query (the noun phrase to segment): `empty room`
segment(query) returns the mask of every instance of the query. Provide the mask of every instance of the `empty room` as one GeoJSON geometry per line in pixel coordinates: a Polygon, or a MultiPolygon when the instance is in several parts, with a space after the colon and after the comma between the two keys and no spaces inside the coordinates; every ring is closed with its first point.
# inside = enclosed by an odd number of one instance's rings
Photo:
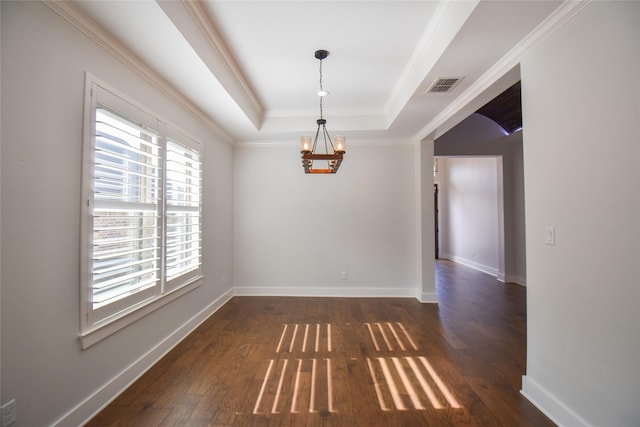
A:
{"type": "Polygon", "coordinates": [[[640,425],[640,68],[640,1],[356,1],[188,0],[96,1],[4,1],[0,2],[1,81],[0,150],[0,401],[3,427],[76,426],[587,426],[630,427],[640,425]]]}

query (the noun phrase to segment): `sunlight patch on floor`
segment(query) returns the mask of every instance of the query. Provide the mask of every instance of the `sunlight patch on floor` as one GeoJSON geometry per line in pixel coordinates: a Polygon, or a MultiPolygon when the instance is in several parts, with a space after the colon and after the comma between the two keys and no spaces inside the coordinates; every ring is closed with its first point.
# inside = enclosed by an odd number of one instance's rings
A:
{"type": "Polygon", "coordinates": [[[280,338],[276,349],[276,353],[280,353],[284,352],[293,353],[300,350],[303,353],[308,352],[332,351],[331,324],[316,324],[292,324],[284,324],[280,338]]]}
{"type": "Polygon", "coordinates": [[[457,408],[462,407],[452,393],[439,376],[425,357],[406,356],[402,357],[385,357],[367,358],[367,365],[381,410],[390,412],[392,403],[394,408],[399,411],[407,411],[410,405],[414,410],[426,410],[427,404],[436,409],[457,408]],[[410,402],[407,402],[404,396],[408,396],[410,402]]]}
{"type": "MultiPolygon", "coordinates": [[[[454,395],[425,356],[419,354],[419,346],[401,322],[373,322],[356,325],[347,324],[337,326],[338,352],[334,352],[332,325],[327,323],[283,324],[273,358],[265,362],[260,389],[253,409],[254,414],[278,414],[288,410],[292,413],[338,413],[334,400],[334,385],[336,381],[334,362],[328,353],[333,352],[339,366],[346,335],[358,341],[349,343],[352,349],[362,339],[360,346],[365,356],[368,350],[379,355],[350,359],[355,369],[364,369],[364,379],[368,373],[373,391],[370,399],[377,399],[381,411],[400,411],[455,408],[462,408],[454,395]]],[[[339,392],[344,382],[342,382],[337,381],[339,392]]]]}

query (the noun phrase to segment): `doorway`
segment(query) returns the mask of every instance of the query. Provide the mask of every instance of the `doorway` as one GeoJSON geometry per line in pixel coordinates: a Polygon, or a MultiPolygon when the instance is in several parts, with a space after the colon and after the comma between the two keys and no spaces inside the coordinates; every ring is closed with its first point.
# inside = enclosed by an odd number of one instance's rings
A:
{"type": "Polygon", "coordinates": [[[438,259],[448,259],[466,265],[504,280],[504,221],[503,162],[502,156],[455,156],[439,157],[439,180],[434,186],[434,239],[438,259]]]}

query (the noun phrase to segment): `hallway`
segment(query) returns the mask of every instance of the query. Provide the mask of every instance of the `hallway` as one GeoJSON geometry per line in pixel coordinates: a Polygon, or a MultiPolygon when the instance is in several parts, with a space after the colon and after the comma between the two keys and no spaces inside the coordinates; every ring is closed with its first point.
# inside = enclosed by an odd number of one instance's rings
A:
{"type": "Polygon", "coordinates": [[[438,305],[421,303],[411,298],[336,298],[236,297],[231,300],[91,421],[89,426],[171,426],[175,425],[206,426],[288,425],[293,426],[435,426],[458,425],[496,426],[543,426],[554,425],[519,393],[521,377],[525,372],[526,342],[526,296],[524,287],[497,282],[493,277],[445,260],[436,262],[438,305]]]}

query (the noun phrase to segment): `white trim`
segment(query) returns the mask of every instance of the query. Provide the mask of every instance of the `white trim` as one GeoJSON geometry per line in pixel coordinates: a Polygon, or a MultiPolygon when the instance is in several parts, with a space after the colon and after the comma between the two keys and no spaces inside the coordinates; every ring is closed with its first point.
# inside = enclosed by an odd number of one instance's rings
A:
{"type": "Polygon", "coordinates": [[[206,320],[229,301],[233,296],[233,290],[230,289],[184,323],[156,345],[106,383],[55,422],[53,426],[74,426],[83,425],[110,403],[121,393],[158,362],[163,357],[206,320]]]}
{"type": "Polygon", "coordinates": [[[185,109],[228,144],[233,145],[233,137],[215,122],[204,112],[138,57],[122,43],[106,31],[97,23],[70,2],[64,1],[43,0],[43,3],[61,16],[114,57],[170,99],[185,109]]]}
{"type": "MultiPolygon", "coordinates": [[[[1,314],[2,300],[1,296],[2,294],[2,282],[1,278],[2,276],[0,273],[0,319],[2,318],[1,314]]],[[[1,384],[2,384],[2,369],[0,369],[0,397],[3,396],[1,384]]],[[[2,129],[2,114],[1,101],[0,104],[0,129],[2,129]]],[[[0,132],[0,153],[2,152],[2,138],[1,136],[2,132],[0,132]]],[[[2,366],[1,353],[2,355],[1,343],[0,345],[0,367],[2,366]]],[[[0,344],[2,341],[2,327],[0,324],[0,344]]],[[[0,202],[0,224],[3,224],[1,218],[1,214],[2,210],[1,207],[2,203],[0,202]]],[[[0,201],[2,200],[2,186],[0,186],[0,201]]],[[[0,71],[2,68],[2,60],[0,55],[0,71]]],[[[0,241],[1,243],[2,239],[1,227],[0,227],[0,241]]],[[[0,9],[0,23],[2,22],[1,15],[1,6],[0,9]]],[[[0,165],[2,164],[2,158],[1,153],[0,156],[0,165]]],[[[2,260],[1,249],[0,250],[0,260],[2,260]]],[[[2,167],[0,166],[0,172],[0,176],[2,176],[1,171],[2,167]]],[[[1,76],[1,70],[0,73],[0,82],[2,81],[1,76]]],[[[0,35],[2,33],[0,27],[0,35]]],[[[2,245],[0,243],[0,249],[2,245]]]]}
{"type": "Polygon", "coordinates": [[[447,130],[438,129],[446,122],[465,108],[476,109],[482,105],[474,105],[473,101],[479,99],[480,95],[484,92],[493,84],[519,64],[526,53],[543,41],[581,10],[590,2],[586,1],[565,1],[550,15],[471,85],[416,134],[417,138],[422,139],[434,134],[435,138],[447,130]]]}
{"type": "MultiPolygon", "coordinates": [[[[121,112],[129,116],[136,117],[141,114],[146,115],[158,122],[158,127],[163,126],[162,133],[166,136],[175,140],[180,139],[179,142],[189,146],[194,149],[199,147],[199,151],[204,152],[204,145],[200,140],[201,138],[195,136],[178,125],[173,121],[156,112],[154,109],[150,108],[131,97],[126,93],[121,91],[93,73],[85,70],[85,95],[84,113],[91,114],[86,108],[95,108],[95,103],[91,105],[91,90],[94,85],[100,87],[100,98],[108,97],[109,101],[105,104],[116,102],[120,108],[126,108],[121,112]],[[132,113],[131,108],[138,110],[132,113]],[[187,137],[189,141],[182,140],[187,137]]],[[[90,138],[91,134],[84,136],[90,138]]],[[[115,108],[111,104],[110,108],[115,108]]],[[[91,128],[86,131],[91,132],[91,128]]]]}
{"type": "Polygon", "coordinates": [[[243,72],[232,51],[225,42],[224,38],[208,14],[204,5],[199,2],[183,0],[171,2],[157,2],[173,23],[181,32],[199,56],[241,108],[246,116],[257,129],[261,127],[264,117],[264,110],[253,88],[243,72]],[[207,46],[202,45],[192,38],[195,34],[188,35],[188,29],[182,26],[182,21],[174,13],[180,13],[179,4],[183,7],[191,18],[192,22],[200,31],[207,46]],[[213,53],[214,58],[210,58],[213,53]]]}
{"type": "Polygon", "coordinates": [[[505,278],[505,282],[508,283],[513,283],[526,287],[526,277],[518,275],[506,275],[505,278]]]}
{"type": "MultiPolygon", "coordinates": [[[[81,224],[80,315],[80,332],[78,336],[82,349],[85,349],[201,285],[202,281],[202,265],[195,272],[179,275],[171,284],[166,283],[165,260],[166,216],[166,158],[166,133],[168,129],[178,144],[185,144],[202,155],[202,144],[179,128],[170,128],[164,119],[95,77],[90,72],[85,72],[84,114],[83,123],[83,144],[81,224]],[[90,293],[86,284],[91,283],[91,271],[89,257],[91,249],[83,245],[92,245],[93,232],[89,218],[95,208],[92,169],[94,148],[95,120],[94,113],[98,103],[150,126],[157,133],[159,149],[161,153],[162,189],[161,206],[158,212],[163,222],[160,234],[162,239],[160,262],[160,281],[154,288],[127,298],[98,310],[92,309],[90,293]]],[[[200,187],[201,191],[204,184],[204,179],[201,175],[200,187]]],[[[204,251],[201,245],[200,254],[204,251]]]]}
{"type": "Polygon", "coordinates": [[[81,348],[84,350],[105,338],[115,333],[149,314],[200,286],[202,281],[202,276],[199,276],[186,284],[176,289],[163,294],[141,304],[132,306],[123,313],[119,313],[112,321],[101,322],[90,328],[82,332],[78,336],[81,344],[81,348]]]}
{"type": "Polygon", "coordinates": [[[526,375],[522,375],[522,388],[520,393],[535,406],[556,424],[561,427],[564,426],[591,426],[587,422],[574,412],[567,406],[530,377],[526,375]]]}
{"type": "Polygon", "coordinates": [[[395,122],[403,108],[405,108],[409,100],[434,68],[446,50],[467,21],[479,3],[478,0],[461,2],[439,2],[420,39],[411,57],[402,71],[400,77],[393,89],[385,107],[387,114],[387,128],[395,122]]]}
{"type": "Polygon", "coordinates": [[[472,261],[465,258],[456,256],[449,254],[444,253],[440,255],[440,259],[446,259],[466,266],[485,273],[495,277],[499,280],[498,275],[498,268],[488,266],[472,261]]]}
{"type": "MultiPolygon", "coordinates": [[[[391,146],[395,147],[402,146],[414,146],[416,141],[406,138],[399,138],[395,139],[387,138],[380,138],[378,139],[347,139],[347,153],[350,146],[365,147],[386,147],[391,146]]],[[[275,148],[282,147],[299,149],[300,143],[298,139],[294,138],[287,141],[279,140],[240,141],[236,141],[233,147],[242,148],[275,148]]]]}
{"type": "Polygon", "coordinates": [[[434,292],[418,292],[418,294],[416,297],[420,303],[433,303],[438,304],[438,298],[436,293],[434,292]]]}
{"type": "MultiPolygon", "coordinates": [[[[442,209],[442,184],[438,177],[434,176],[434,186],[437,186],[438,190],[437,195],[437,205],[438,206],[434,206],[434,220],[437,224],[438,228],[438,231],[436,235],[438,251],[437,256],[438,259],[442,258],[441,254],[442,252],[442,241],[441,234],[440,230],[442,226],[442,217],[441,213],[442,209]],[[437,207],[437,212],[436,208],[437,207]]],[[[438,158],[439,157],[434,155],[434,165],[435,167],[438,158]]],[[[438,174],[441,172],[437,172],[438,174]]]]}
{"type": "Polygon", "coordinates": [[[416,288],[388,288],[366,287],[349,288],[339,287],[290,287],[282,286],[278,287],[262,286],[242,286],[234,288],[234,295],[241,296],[279,296],[302,297],[416,297],[416,288]]]}

